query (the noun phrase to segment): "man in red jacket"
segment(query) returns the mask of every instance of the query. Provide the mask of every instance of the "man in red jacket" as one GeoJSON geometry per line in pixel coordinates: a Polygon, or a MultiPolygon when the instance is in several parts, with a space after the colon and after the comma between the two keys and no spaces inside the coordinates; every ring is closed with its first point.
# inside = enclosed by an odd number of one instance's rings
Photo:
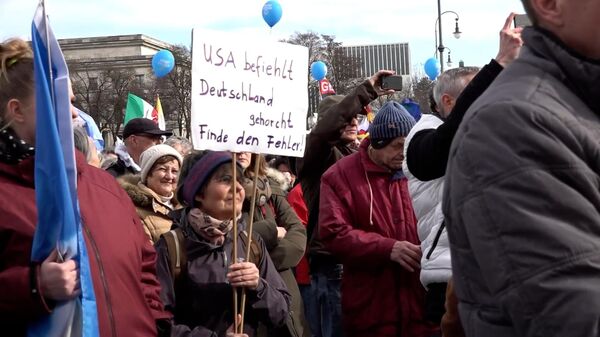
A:
{"type": "Polygon", "coordinates": [[[359,151],[339,161],[326,172],[322,179],[321,188],[319,227],[321,238],[328,250],[343,262],[344,270],[342,285],[342,319],[346,337],[359,336],[363,337],[374,336],[380,337],[393,336],[428,337],[435,333],[437,328],[427,325],[423,319],[424,290],[419,280],[419,269],[421,254],[416,227],[416,220],[407,188],[407,181],[402,172],[404,138],[416,122],[398,102],[387,103],[381,108],[369,130],[370,138],[361,143],[359,151]]]}

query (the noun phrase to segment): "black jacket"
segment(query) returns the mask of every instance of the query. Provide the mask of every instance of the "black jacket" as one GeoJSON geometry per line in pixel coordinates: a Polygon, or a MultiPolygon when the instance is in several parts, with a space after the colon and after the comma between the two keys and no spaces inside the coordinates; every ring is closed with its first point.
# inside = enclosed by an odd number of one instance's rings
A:
{"type": "MultiPolygon", "coordinates": [[[[158,255],[157,264],[157,275],[162,287],[161,296],[166,309],[174,314],[174,324],[171,329],[171,336],[202,337],[225,337],[227,328],[232,324],[233,315],[232,306],[233,301],[232,288],[229,284],[226,277],[231,260],[233,242],[228,234],[223,246],[215,246],[199,238],[185,220],[187,209],[172,213],[177,226],[181,226],[185,237],[185,245],[187,260],[186,272],[181,274],[181,285],[175,289],[170,268],[168,248],[164,236],[157,242],[156,247],[158,255]]],[[[256,264],[261,274],[257,291],[247,291],[247,296],[244,332],[253,337],[259,321],[270,327],[284,326],[288,318],[291,299],[284,283],[274,266],[260,236],[255,234],[253,238],[262,248],[261,260],[256,264]]],[[[242,257],[246,248],[242,237],[245,223],[242,219],[238,224],[238,256],[242,257]]]]}
{"type": "Polygon", "coordinates": [[[132,167],[127,167],[123,161],[119,158],[118,159],[118,160],[111,165],[105,170],[114,177],[116,178],[122,176],[126,174],[135,174],[133,175],[140,173],[131,168],[132,167]]]}
{"type": "Polygon", "coordinates": [[[443,177],[445,174],[451,143],[461,123],[466,112],[476,99],[487,89],[502,70],[502,66],[493,59],[490,63],[483,67],[457,98],[456,103],[451,113],[444,123],[436,129],[431,129],[423,130],[415,134],[408,146],[406,158],[408,167],[411,173],[418,179],[422,181],[428,181],[443,177]]]}

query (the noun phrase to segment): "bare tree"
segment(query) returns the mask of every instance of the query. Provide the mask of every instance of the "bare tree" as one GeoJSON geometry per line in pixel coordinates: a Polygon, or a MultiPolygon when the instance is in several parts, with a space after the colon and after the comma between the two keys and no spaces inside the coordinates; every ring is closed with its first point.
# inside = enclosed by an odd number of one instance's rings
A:
{"type": "Polygon", "coordinates": [[[148,90],[147,86],[143,83],[136,81],[136,75],[134,71],[130,69],[120,68],[110,68],[102,70],[93,69],[90,65],[83,63],[79,63],[70,65],[73,88],[79,106],[90,115],[94,119],[101,130],[109,130],[114,138],[119,134],[124,117],[124,112],[127,100],[127,94],[131,92],[139,96],[143,97],[148,90]]]}
{"type": "Polygon", "coordinates": [[[357,85],[356,81],[361,64],[361,60],[358,58],[349,56],[344,53],[341,42],[335,41],[335,36],[322,34],[321,36],[324,42],[325,47],[324,56],[329,66],[328,75],[328,79],[332,84],[337,93],[342,94],[346,94],[357,85]]]}
{"type": "Polygon", "coordinates": [[[413,98],[420,106],[422,113],[432,113],[429,105],[429,93],[435,83],[428,78],[424,77],[419,78],[415,76],[411,78],[414,84],[413,91],[413,98]]]}

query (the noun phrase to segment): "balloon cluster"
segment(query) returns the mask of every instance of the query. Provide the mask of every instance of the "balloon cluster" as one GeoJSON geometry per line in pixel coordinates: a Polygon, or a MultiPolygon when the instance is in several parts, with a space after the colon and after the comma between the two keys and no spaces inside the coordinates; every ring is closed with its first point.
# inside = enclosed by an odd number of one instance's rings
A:
{"type": "Polygon", "coordinates": [[[161,50],[155,54],[152,59],[152,68],[156,77],[160,78],[165,76],[171,72],[175,65],[175,60],[173,55],[170,51],[166,50],[161,50]]]}
{"type": "Polygon", "coordinates": [[[262,9],[262,15],[264,20],[271,28],[277,24],[280,20],[282,16],[282,8],[278,1],[274,0],[268,0],[264,5],[262,9]]]}
{"type": "Polygon", "coordinates": [[[428,75],[429,79],[433,81],[434,80],[439,76],[441,67],[440,62],[435,58],[431,58],[426,61],[426,62],[424,66],[425,73],[428,75]]]}

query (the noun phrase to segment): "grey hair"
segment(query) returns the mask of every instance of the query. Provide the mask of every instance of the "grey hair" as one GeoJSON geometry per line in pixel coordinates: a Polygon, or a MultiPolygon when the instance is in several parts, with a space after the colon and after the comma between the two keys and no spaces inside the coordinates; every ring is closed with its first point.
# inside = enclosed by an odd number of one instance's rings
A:
{"type": "Polygon", "coordinates": [[[474,75],[481,69],[477,67],[460,67],[458,68],[454,68],[446,71],[439,76],[433,90],[433,97],[439,111],[441,104],[441,99],[442,95],[447,94],[455,98],[457,98],[467,85],[467,76],[474,75]]]}
{"type": "Polygon", "coordinates": [[[178,136],[174,135],[170,137],[163,143],[172,147],[173,147],[178,144],[182,147],[182,151],[187,154],[188,153],[190,153],[193,148],[192,144],[188,139],[178,136]]]}
{"type": "Polygon", "coordinates": [[[86,158],[86,162],[89,162],[91,158],[91,152],[89,146],[88,136],[87,133],[84,128],[80,127],[75,127],[73,128],[74,136],[74,144],[75,148],[84,154],[86,158]]]}

